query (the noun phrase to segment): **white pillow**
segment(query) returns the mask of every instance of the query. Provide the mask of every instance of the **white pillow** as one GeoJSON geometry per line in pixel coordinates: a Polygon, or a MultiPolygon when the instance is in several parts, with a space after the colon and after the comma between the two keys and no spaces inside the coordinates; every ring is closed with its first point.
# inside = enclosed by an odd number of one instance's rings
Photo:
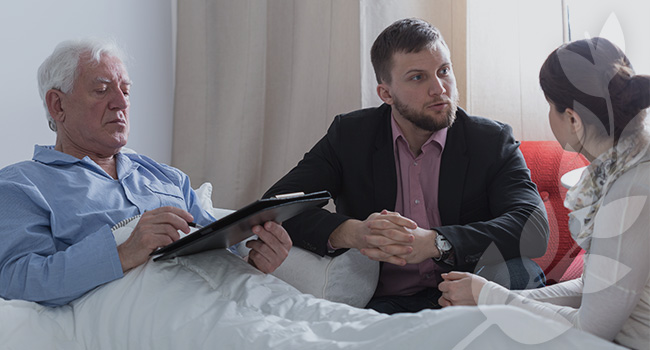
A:
{"type": "Polygon", "coordinates": [[[200,206],[205,210],[211,213],[217,220],[235,211],[229,209],[213,208],[212,195],[213,188],[211,183],[205,182],[200,187],[194,190],[198,197],[200,206]]]}
{"type": "MultiPolygon", "coordinates": [[[[271,274],[290,284],[301,292],[334,302],[339,302],[363,309],[373,296],[378,282],[379,274],[379,263],[368,258],[355,249],[351,249],[337,257],[322,257],[299,247],[293,246],[284,262],[271,274]]],[[[240,256],[247,256],[250,249],[245,246],[246,240],[237,247],[240,256]]],[[[256,235],[249,239],[256,239],[256,235]]]]}
{"type": "MultiPolygon", "coordinates": [[[[361,308],[365,306],[373,295],[377,285],[379,274],[379,263],[371,260],[361,254],[358,250],[352,249],[345,253],[336,257],[322,257],[298,247],[292,247],[288,257],[278,269],[272,274],[288,283],[300,291],[320,298],[361,308]]],[[[233,212],[233,210],[227,209],[214,208],[212,201],[212,185],[206,182],[196,190],[201,206],[206,210],[211,212],[217,220],[233,212]]],[[[242,256],[248,255],[248,249],[243,241],[237,249],[242,256]]],[[[256,239],[255,235],[250,239],[256,239]]]]}
{"type": "Polygon", "coordinates": [[[302,292],[331,301],[338,302],[361,308],[365,307],[373,295],[377,286],[379,274],[379,263],[371,260],[354,248],[336,257],[321,257],[309,251],[296,247],[292,247],[288,257],[277,270],[271,274],[290,284],[302,292]]]}

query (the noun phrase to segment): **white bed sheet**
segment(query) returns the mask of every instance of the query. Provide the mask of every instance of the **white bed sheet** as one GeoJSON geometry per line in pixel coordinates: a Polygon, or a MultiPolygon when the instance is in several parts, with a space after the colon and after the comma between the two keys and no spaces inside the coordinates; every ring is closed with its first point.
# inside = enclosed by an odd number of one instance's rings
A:
{"type": "Polygon", "coordinates": [[[261,273],[233,254],[224,250],[210,252],[163,262],[150,262],[131,271],[122,278],[95,289],[69,305],[50,309],[31,302],[0,300],[0,343],[3,349],[293,349],[449,349],[456,348],[504,349],[541,348],[565,349],[584,348],[595,349],[616,348],[613,344],[592,336],[540,318],[528,312],[505,306],[485,308],[456,307],[442,310],[390,316],[320,299],[302,293],[274,276],[261,273]]]}

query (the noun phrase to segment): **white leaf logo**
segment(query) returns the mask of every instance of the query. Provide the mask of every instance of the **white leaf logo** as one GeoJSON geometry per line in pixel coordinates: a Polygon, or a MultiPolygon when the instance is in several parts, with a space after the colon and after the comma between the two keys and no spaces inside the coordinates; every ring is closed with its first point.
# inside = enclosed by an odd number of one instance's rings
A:
{"type": "MultiPolygon", "coordinates": [[[[606,38],[615,44],[625,53],[625,41],[623,31],[619,21],[615,13],[611,13],[609,16],[600,33],[599,36],[606,38]]],[[[588,37],[588,33],[586,33],[586,37],[588,37]]]]}

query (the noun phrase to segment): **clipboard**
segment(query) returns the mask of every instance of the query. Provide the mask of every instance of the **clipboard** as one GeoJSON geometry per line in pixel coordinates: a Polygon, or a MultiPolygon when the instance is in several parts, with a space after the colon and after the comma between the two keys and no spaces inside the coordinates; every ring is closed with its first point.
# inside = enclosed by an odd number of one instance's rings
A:
{"type": "Polygon", "coordinates": [[[208,250],[227,248],[248,238],[253,235],[251,228],[256,225],[260,225],[268,221],[282,222],[310,208],[325,206],[331,197],[328,191],[321,191],[308,194],[296,193],[276,196],[271,198],[258,200],[168,245],[155,250],[150,255],[155,256],[154,261],[166,260],[181,256],[194,254],[208,250]]]}

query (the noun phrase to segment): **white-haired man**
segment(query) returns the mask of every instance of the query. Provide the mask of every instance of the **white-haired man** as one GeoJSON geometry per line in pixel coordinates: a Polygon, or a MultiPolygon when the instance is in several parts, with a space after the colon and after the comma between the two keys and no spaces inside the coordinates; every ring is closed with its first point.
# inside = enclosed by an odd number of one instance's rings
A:
{"type": "MultiPolygon", "coordinates": [[[[36,146],[33,161],[20,162],[0,170],[0,208],[4,214],[0,220],[0,294],[4,299],[20,299],[39,302],[45,305],[61,305],[72,301],[95,287],[122,277],[125,272],[146,262],[154,249],[179,239],[178,231],[189,232],[189,223],[208,224],[215,219],[201,208],[188,177],[178,169],[162,164],[142,155],[121,153],[129,135],[129,114],[131,81],[123,61],[123,52],[114,44],[91,40],[62,42],[38,69],[40,94],[45,106],[50,127],[57,134],[55,146],[36,146]],[[117,246],[110,228],[120,221],[141,214],[138,224],[125,242],[117,246]]],[[[260,238],[247,244],[253,249],[248,257],[249,262],[263,272],[273,272],[286,257],[292,244],[285,230],[276,223],[268,222],[252,229],[260,238]]]]}

